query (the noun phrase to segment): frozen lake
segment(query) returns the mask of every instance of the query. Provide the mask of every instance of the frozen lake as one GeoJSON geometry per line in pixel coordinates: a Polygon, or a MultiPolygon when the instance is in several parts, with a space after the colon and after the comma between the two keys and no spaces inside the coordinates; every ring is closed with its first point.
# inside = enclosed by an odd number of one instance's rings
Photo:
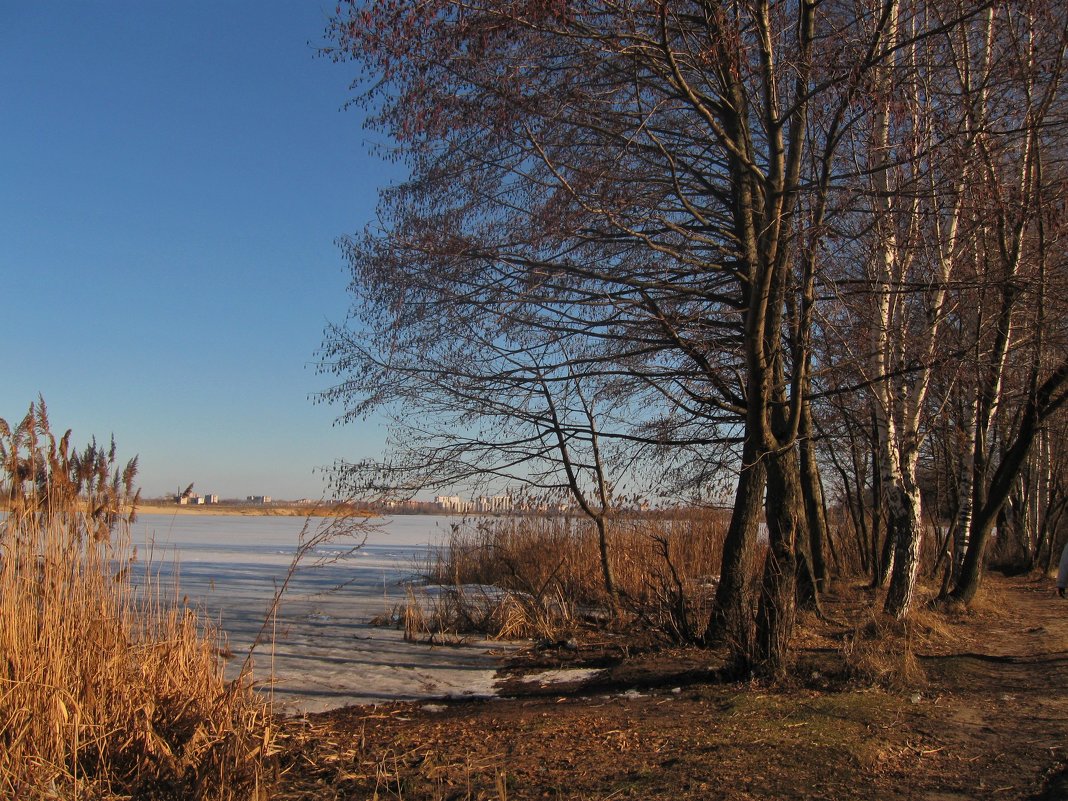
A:
{"type": "MultiPolygon", "coordinates": [[[[404,642],[401,630],[369,626],[371,618],[385,614],[405,599],[407,582],[415,578],[431,547],[441,542],[455,518],[412,515],[380,518],[358,527],[349,537],[336,531],[305,553],[284,594],[275,625],[267,625],[266,640],[255,649],[255,674],[258,681],[274,673],[274,701],[288,712],[319,711],[344,705],[453,696],[492,696],[496,657],[504,647],[486,642],[462,647],[438,647],[404,642]]],[[[178,565],[180,594],[222,624],[234,655],[228,669],[235,674],[261,629],[276,590],[286,577],[299,546],[305,521],[295,517],[145,514],[135,523],[132,536],[142,555],[151,546],[153,563],[167,579],[178,565]]],[[[303,540],[329,534],[330,518],[309,520],[303,540]]]]}

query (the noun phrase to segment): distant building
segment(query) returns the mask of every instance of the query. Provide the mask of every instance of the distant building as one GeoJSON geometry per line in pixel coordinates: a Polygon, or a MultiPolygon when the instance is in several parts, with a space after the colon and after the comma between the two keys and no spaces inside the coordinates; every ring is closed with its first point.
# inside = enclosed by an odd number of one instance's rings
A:
{"type": "Polygon", "coordinates": [[[505,495],[498,495],[496,496],[484,496],[477,498],[474,504],[477,512],[503,512],[512,509],[512,497],[505,495]]]}
{"type": "Polygon", "coordinates": [[[246,500],[252,503],[259,504],[266,504],[271,502],[271,496],[261,495],[263,496],[247,496],[246,500]]]}
{"type": "Polygon", "coordinates": [[[214,505],[219,503],[219,496],[216,494],[209,494],[204,497],[204,503],[214,505]]]}
{"type": "Polygon", "coordinates": [[[442,510],[448,512],[463,512],[470,511],[471,507],[471,503],[462,499],[458,496],[436,496],[434,503],[442,510]]]}

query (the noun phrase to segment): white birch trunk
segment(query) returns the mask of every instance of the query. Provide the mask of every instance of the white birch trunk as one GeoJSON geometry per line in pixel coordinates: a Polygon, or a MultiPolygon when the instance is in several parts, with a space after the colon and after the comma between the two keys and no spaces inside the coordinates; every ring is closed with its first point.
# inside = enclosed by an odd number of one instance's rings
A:
{"type": "Polygon", "coordinates": [[[975,465],[976,425],[978,414],[978,396],[969,404],[969,415],[966,423],[958,483],[958,497],[959,501],[954,534],[955,539],[952,572],[953,581],[956,581],[970,540],[973,512],[973,485],[975,465]]]}
{"type": "MultiPolygon", "coordinates": [[[[876,230],[881,230],[873,264],[876,273],[872,277],[875,305],[871,365],[874,396],[874,413],[879,452],[883,497],[874,500],[888,509],[886,537],[896,537],[895,516],[888,507],[901,485],[901,478],[893,392],[890,379],[893,347],[891,332],[893,316],[891,286],[897,266],[897,242],[893,219],[894,205],[891,197],[888,161],[890,116],[888,107],[884,106],[877,111],[873,131],[872,154],[873,212],[876,218],[876,230]]],[[[891,10],[891,19],[886,46],[893,47],[897,39],[897,4],[891,10]]],[[[892,549],[878,576],[879,585],[884,584],[892,569],[896,549],[892,549]]],[[[891,79],[880,69],[878,79],[885,84],[891,79]]]]}

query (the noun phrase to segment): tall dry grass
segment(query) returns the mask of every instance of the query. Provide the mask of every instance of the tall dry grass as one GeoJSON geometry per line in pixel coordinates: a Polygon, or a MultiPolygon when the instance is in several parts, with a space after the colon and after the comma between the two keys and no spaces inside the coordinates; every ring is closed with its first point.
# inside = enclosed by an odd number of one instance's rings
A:
{"type": "Polygon", "coordinates": [[[7,512],[0,524],[0,799],[108,799],[112,798],[251,799],[264,797],[273,739],[269,708],[254,695],[247,679],[226,683],[218,651],[221,633],[177,601],[175,591],[156,584],[151,567],[137,564],[129,532],[136,496],[132,491],[136,462],[117,469],[113,445],[107,452],[93,444],[72,459],[68,433],[56,441],[41,402],[14,428],[0,419],[0,459],[7,512]]]}
{"type": "Polygon", "coordinates": [[[445,545],[433,554],[424,571],[430,584],[446,589],[421,599],[410,599],[404,621],[411,634],[475,631],[492,636],[559,637],[584,623],[617,624],[625,620],[643,623],[677,641],[694,641],[703,629],[720,566],[725,523],[716,513],[697,513],[672,519],[638,515],[617,517],[609,523],[609,554],[619,598],[611,599],[605,589],[594,525],[584,518],[555,515],[508,516],[473,519],[454,524],[445,545]]]}

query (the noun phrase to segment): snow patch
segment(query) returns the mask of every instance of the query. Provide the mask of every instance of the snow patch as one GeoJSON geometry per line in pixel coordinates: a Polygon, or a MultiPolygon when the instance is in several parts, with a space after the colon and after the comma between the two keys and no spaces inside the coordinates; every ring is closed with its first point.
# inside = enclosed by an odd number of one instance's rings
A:
{"type": "Polygon", "coordinates": [[[521,677],[520,681],[527,683],[536,683],[545,685],[584,681],[604,672],[600,669],[594,668],[563,668],[543,671],[521,677]]]}

